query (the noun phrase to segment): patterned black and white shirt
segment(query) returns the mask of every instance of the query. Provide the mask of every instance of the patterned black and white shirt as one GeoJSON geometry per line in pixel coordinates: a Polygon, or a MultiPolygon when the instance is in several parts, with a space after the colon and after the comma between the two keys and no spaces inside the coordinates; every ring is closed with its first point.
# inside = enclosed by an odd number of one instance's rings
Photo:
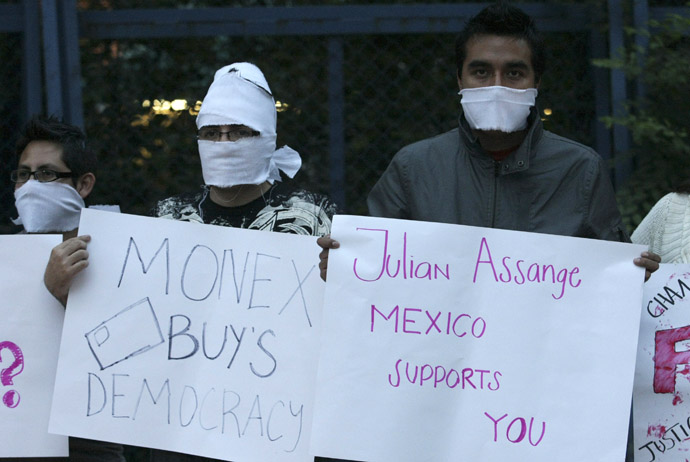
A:
{"type": "Polygon", "coordinates": [[[223,207],[216,204],[209,197],[210,187],[204,185],[198,192],[182,194],[159,201],[152,211],[152,216],[177,220],[233,227],[316,236],[322,236],[330,233],[331,221],[338,207],[326,196],[294,188],[284,182],[277,182],[262,196],[247,204],[236,207],[223,207]]]}

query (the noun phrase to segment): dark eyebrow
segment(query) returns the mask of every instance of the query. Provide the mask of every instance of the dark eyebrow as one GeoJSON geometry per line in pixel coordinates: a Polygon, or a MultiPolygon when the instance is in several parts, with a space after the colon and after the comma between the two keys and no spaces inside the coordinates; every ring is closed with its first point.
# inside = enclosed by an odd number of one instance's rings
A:
{"type": "Polygon", "coordinates": [[[474,60],[470,62],[466,65],[470,68],[490,67],[491,66],[489,62],[485,61],[478,60],[474,60]]]}
{"type": "MultiPolygon", "coordinates": [[[[38,165],[37,170],[44,170],[42,169],[53,170],[59,172],[60,172],[61,168],[56,165],[52,164],[43,164],[39,166],[38,165]]],[[[20,164],[19,163],[18,168],[19,169],[31,170],[30,167],[24,164],[20,164]]]]}
{"type": "Polygon", "coordinates": [[[521,60],[517,60],[519,61],[512,61],[507,63],[507,67],[514,69],[518,69],[529,70],[529,65],[523,61],[521,60]]]}
{"type": "MultiPolygon", "coordinates": [[[[516,69],[529,70],[530,66],[526,62],[522,60],[518,60],[514,61],[510,61],[506,63],[506,67],[512,69],[516,69]]],[[[468,63],[468,69],[472,69],[488,67],[494,67],[490,62],[481,60],[474,60],[468,63]]]]}

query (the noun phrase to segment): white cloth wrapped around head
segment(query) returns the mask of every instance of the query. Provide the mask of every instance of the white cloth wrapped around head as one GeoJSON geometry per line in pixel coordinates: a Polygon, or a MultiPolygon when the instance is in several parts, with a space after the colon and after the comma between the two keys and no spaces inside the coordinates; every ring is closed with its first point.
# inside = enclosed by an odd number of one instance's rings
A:
{"type": "Polygon", "coordinates": [[[280,180],[280,170],[290,177],[295,175],[301,166],[301,158],[297,152],[286,146],[276,150],[276,139],[277,113],[273,96],[264,75],[258,67],[250,63],[243,62],[224,66],[215,73],[214,79],[204,99],[196,121],[197,127],[228,125],[243,125],[259,132],[259,136],[244,138],[237,141],[219,141],[199,140],[198,142],[204,180],[206,184],[221,187],[229,187],[241,184],[260,184],[267,180],[272,183],[280,180]]]}

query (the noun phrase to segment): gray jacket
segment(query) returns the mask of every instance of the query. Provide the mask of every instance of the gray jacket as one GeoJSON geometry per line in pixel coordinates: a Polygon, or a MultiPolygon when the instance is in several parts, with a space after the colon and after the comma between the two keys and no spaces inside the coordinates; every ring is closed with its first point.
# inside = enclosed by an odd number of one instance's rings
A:
{"type": "Polygon", "coordinates": [[[600,156],[590,148],[544,130],[541,121],[533,110],[527,136],[518,149],[501,162],[495,161],[483,151],[464,119],[460,116],[460,127],[443,134],[409,145],[399,151],[372,190],[368,198],[369,214],[376,216],[486,227],[627,242],[629,238],[623,226],[606,166],[600,156]]]}

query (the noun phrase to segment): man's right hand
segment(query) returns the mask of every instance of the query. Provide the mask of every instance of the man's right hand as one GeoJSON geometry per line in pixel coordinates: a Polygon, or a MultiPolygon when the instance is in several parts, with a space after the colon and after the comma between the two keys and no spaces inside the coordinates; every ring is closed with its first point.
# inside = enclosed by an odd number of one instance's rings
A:
{"type": "Polygon", "coordinates": [[[50,258],[44,274],[44,283],[49,292],[65,306],[67,302],[68,293],[74,277],[85,268],[88,266],[88,259],[87,244],[92,238],[88,235],[83,235],[66,240],[54,248],[51,252],[50,258]]]}
{"type": "Polygon", "coordinates": [[[320,260],[319,265],[321,278],[326,282],[328,262],[329,252],[330,249],[336,249],[340,246],[339,242],[335,240],[330,238],[330,234],[317,239],[317,243],[322,249],[319,255],[320,260]]]}

